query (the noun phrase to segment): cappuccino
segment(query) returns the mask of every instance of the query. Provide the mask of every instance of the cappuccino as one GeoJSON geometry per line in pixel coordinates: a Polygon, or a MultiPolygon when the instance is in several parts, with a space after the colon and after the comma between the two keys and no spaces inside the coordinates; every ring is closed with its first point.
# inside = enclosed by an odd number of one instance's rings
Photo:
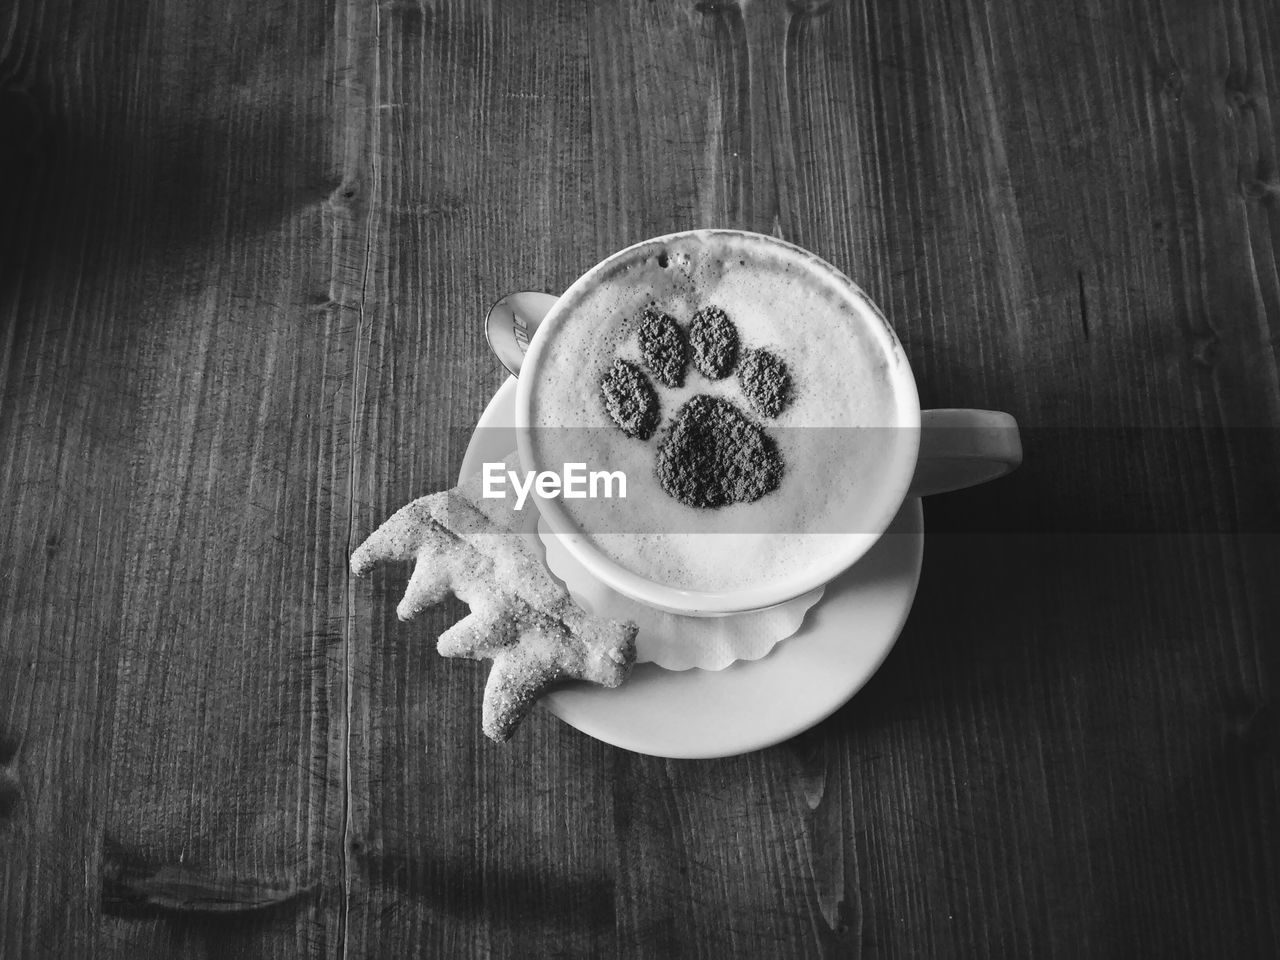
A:
{"type": "Polygon", "coordinates": [[[533,460],[525,469],[576,462],[627,475],[627,499],[559,501],[574,528],[612,562],[648,580],[683,590],[713,593],[800,577],[848,550],[850,538],[876,538],[902,499],[917,441],[902,430],[916,397],[904,397],[900,354],[885,322],[851,282],[817,257],[771,238],[731,231],[699,231],[642,243],[606,260],[566,292],[542,331],[530,387],[529,421],[533,460]]]}

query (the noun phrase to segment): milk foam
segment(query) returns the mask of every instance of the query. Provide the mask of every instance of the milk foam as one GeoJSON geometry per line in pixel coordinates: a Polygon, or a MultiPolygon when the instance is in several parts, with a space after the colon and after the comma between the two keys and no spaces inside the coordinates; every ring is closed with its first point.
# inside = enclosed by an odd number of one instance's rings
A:
{"type": "MultiPolygon", "coordinates": [[[[580,461],[628,475],[626,500],[564,500],[561,506],[605,555],[647,579],[683,589],[717,592],[770,582],[826,562],[856,538],[873,539],[900,498],[904,457],[900,426],[904,421],[903,402],[894,385],[901,376],[889,334],[830,269],[797,250],[734,233],[705,231],[642,247],[599,268],[589,283],[574,285],[539,338],[542,345],[529,403],[534,457],[540,469],[580,461]],[[737,327],[742,348],[768,348],[786,362],[793,382],[791,402],[776,419],[759,421],[778,443],[786,468],[780,488],[755,502],[711,510],[683,506],[661,490],[653,465],[662,430],[647,442],[627,437],[613,425],[602,403],[599,380],[618,356],[640,363],[634,328],[643,307],[651,305],[673,316],[686,330],[695,311],[710,304],[722,308],[737,327]],[[882,428],[862,431],[793,428],[882,428]],[[859,442],[830,442],[836,434],[859,442]],[[641,534],[617,531],[658,530],[641,534]]],[[[657,384],[663,427],[683,402],[698,393],[728,397],[754,418],[733,377],[709,382],[691,367],[682,388],[669,389],[657,384]]]]}

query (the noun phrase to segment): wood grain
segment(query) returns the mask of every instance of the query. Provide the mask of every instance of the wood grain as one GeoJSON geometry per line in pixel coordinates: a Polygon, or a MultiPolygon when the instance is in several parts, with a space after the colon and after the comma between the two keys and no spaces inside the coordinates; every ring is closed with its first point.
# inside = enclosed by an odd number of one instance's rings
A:
{"type": "Polygon", "coordinates": [[[349,412],[355,326],[352,311],[332,298],[332,236],[343,218],[328,200],[342,177],[335,161],[332,17],[324,8],[99,5],[19,4],[7,19],[4,101],[32,119],[6,183],[21,207],[4,225],[10,258],[4,286],[3,438],[4,568],[0,726],[15,748],[9,763],[19,793],[6,829],[0,952],[7,956],[204,956],[243,948],[264,956],[332,952],[339,941],[339,826],[342,806],[343,602],[349,509],[349,412]]]}
{"type": "Polygon", "coordinates": [[[916,0],[666,0],[642,4],[475,4],[449,0],[201,5],[16,0],[0,21],[0,615],[0,956],[1270,956],[1280,952],[1280,730],[1273,691],[1280,620],[1280,404],[1277,144],[1272,122],[1280,17],[1264,0],[921,3],[916,0]],[[512,289],[559,290],[608,252],[647,236],[702,224],[762,230],[803,244],[849,272],[887,312],[912,360],[926,405],[1006,408],[1023,423],[1027,465],[999,484],[929,501],[925,575],[907,630],[880,672],[849,705],[797,740],[746,756],[696,764],[643,757],[601,745],[540,712],[502,749],[478,732],[484,666],[438,659],[432,641],[464,608],[450,602],[410,628],[392,614],[407,571],[351,581],[349,548],[403,501],[452,483],[474,423],[503,378],[478,323],[493,298],[512,289]]]}

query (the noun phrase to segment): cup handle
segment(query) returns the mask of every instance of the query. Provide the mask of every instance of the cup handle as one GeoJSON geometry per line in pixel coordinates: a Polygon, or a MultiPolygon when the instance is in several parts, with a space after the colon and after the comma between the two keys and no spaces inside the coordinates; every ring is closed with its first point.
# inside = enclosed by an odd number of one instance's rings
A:
{"type": "Polygon", "coordinates": [[[1002,476],[1017,468],[1022,460],[1022,448],[1017,422],[1011,415],[997,411],[970,409],[935,409],[922,411],[920,448],[917,466],[909,491],[910,496],[924,496],[967,488],[1002,476]]]}

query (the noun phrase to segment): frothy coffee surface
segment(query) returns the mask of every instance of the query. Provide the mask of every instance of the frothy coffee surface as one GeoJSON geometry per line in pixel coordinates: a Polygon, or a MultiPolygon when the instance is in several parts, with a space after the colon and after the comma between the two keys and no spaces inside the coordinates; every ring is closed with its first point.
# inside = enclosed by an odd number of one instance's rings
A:
{"type": "Polygon", "coordinates": [[[901,415],[890,337],[826,265],[789,246],[732,232],[702,231],[644,245],[611,259],[570,290],[557,306],[558,317],[543,333],[530,405],[533,456],[538,469],[559,469],[563,463],[586,462],[590,469],[624,470],[628,487],[626,499],[564,499],[560,503],[576,526],[618,564],[652,581],[693,591],[720,592],[773,582],[825,563],[854,537],[870,538],[882,528],[902,491],[885,479],[900,477],[904,460],[901,415]],[[736,375],[711,380],[690,364],[682,386],[671,387],[650,376],[659,399],[658,426],[647,439],[627,435],[611,418],[601,391],[602,380],[619,359],[645,371],[636,330],[647,307],[668,314],[687,331],[695,313],[710,306],[722,310],[735,327],[743,353],[764,349],[784,362],[791,380],[787,402],[773,417],[763,417],[749,405],[736,375]],[[676,501],[662,487],[655,467],[658,450],[678,409],[699,394],[732,402],[775,441],[785,467],[778,486],[752,502],[701,509],[676,501]]]}

